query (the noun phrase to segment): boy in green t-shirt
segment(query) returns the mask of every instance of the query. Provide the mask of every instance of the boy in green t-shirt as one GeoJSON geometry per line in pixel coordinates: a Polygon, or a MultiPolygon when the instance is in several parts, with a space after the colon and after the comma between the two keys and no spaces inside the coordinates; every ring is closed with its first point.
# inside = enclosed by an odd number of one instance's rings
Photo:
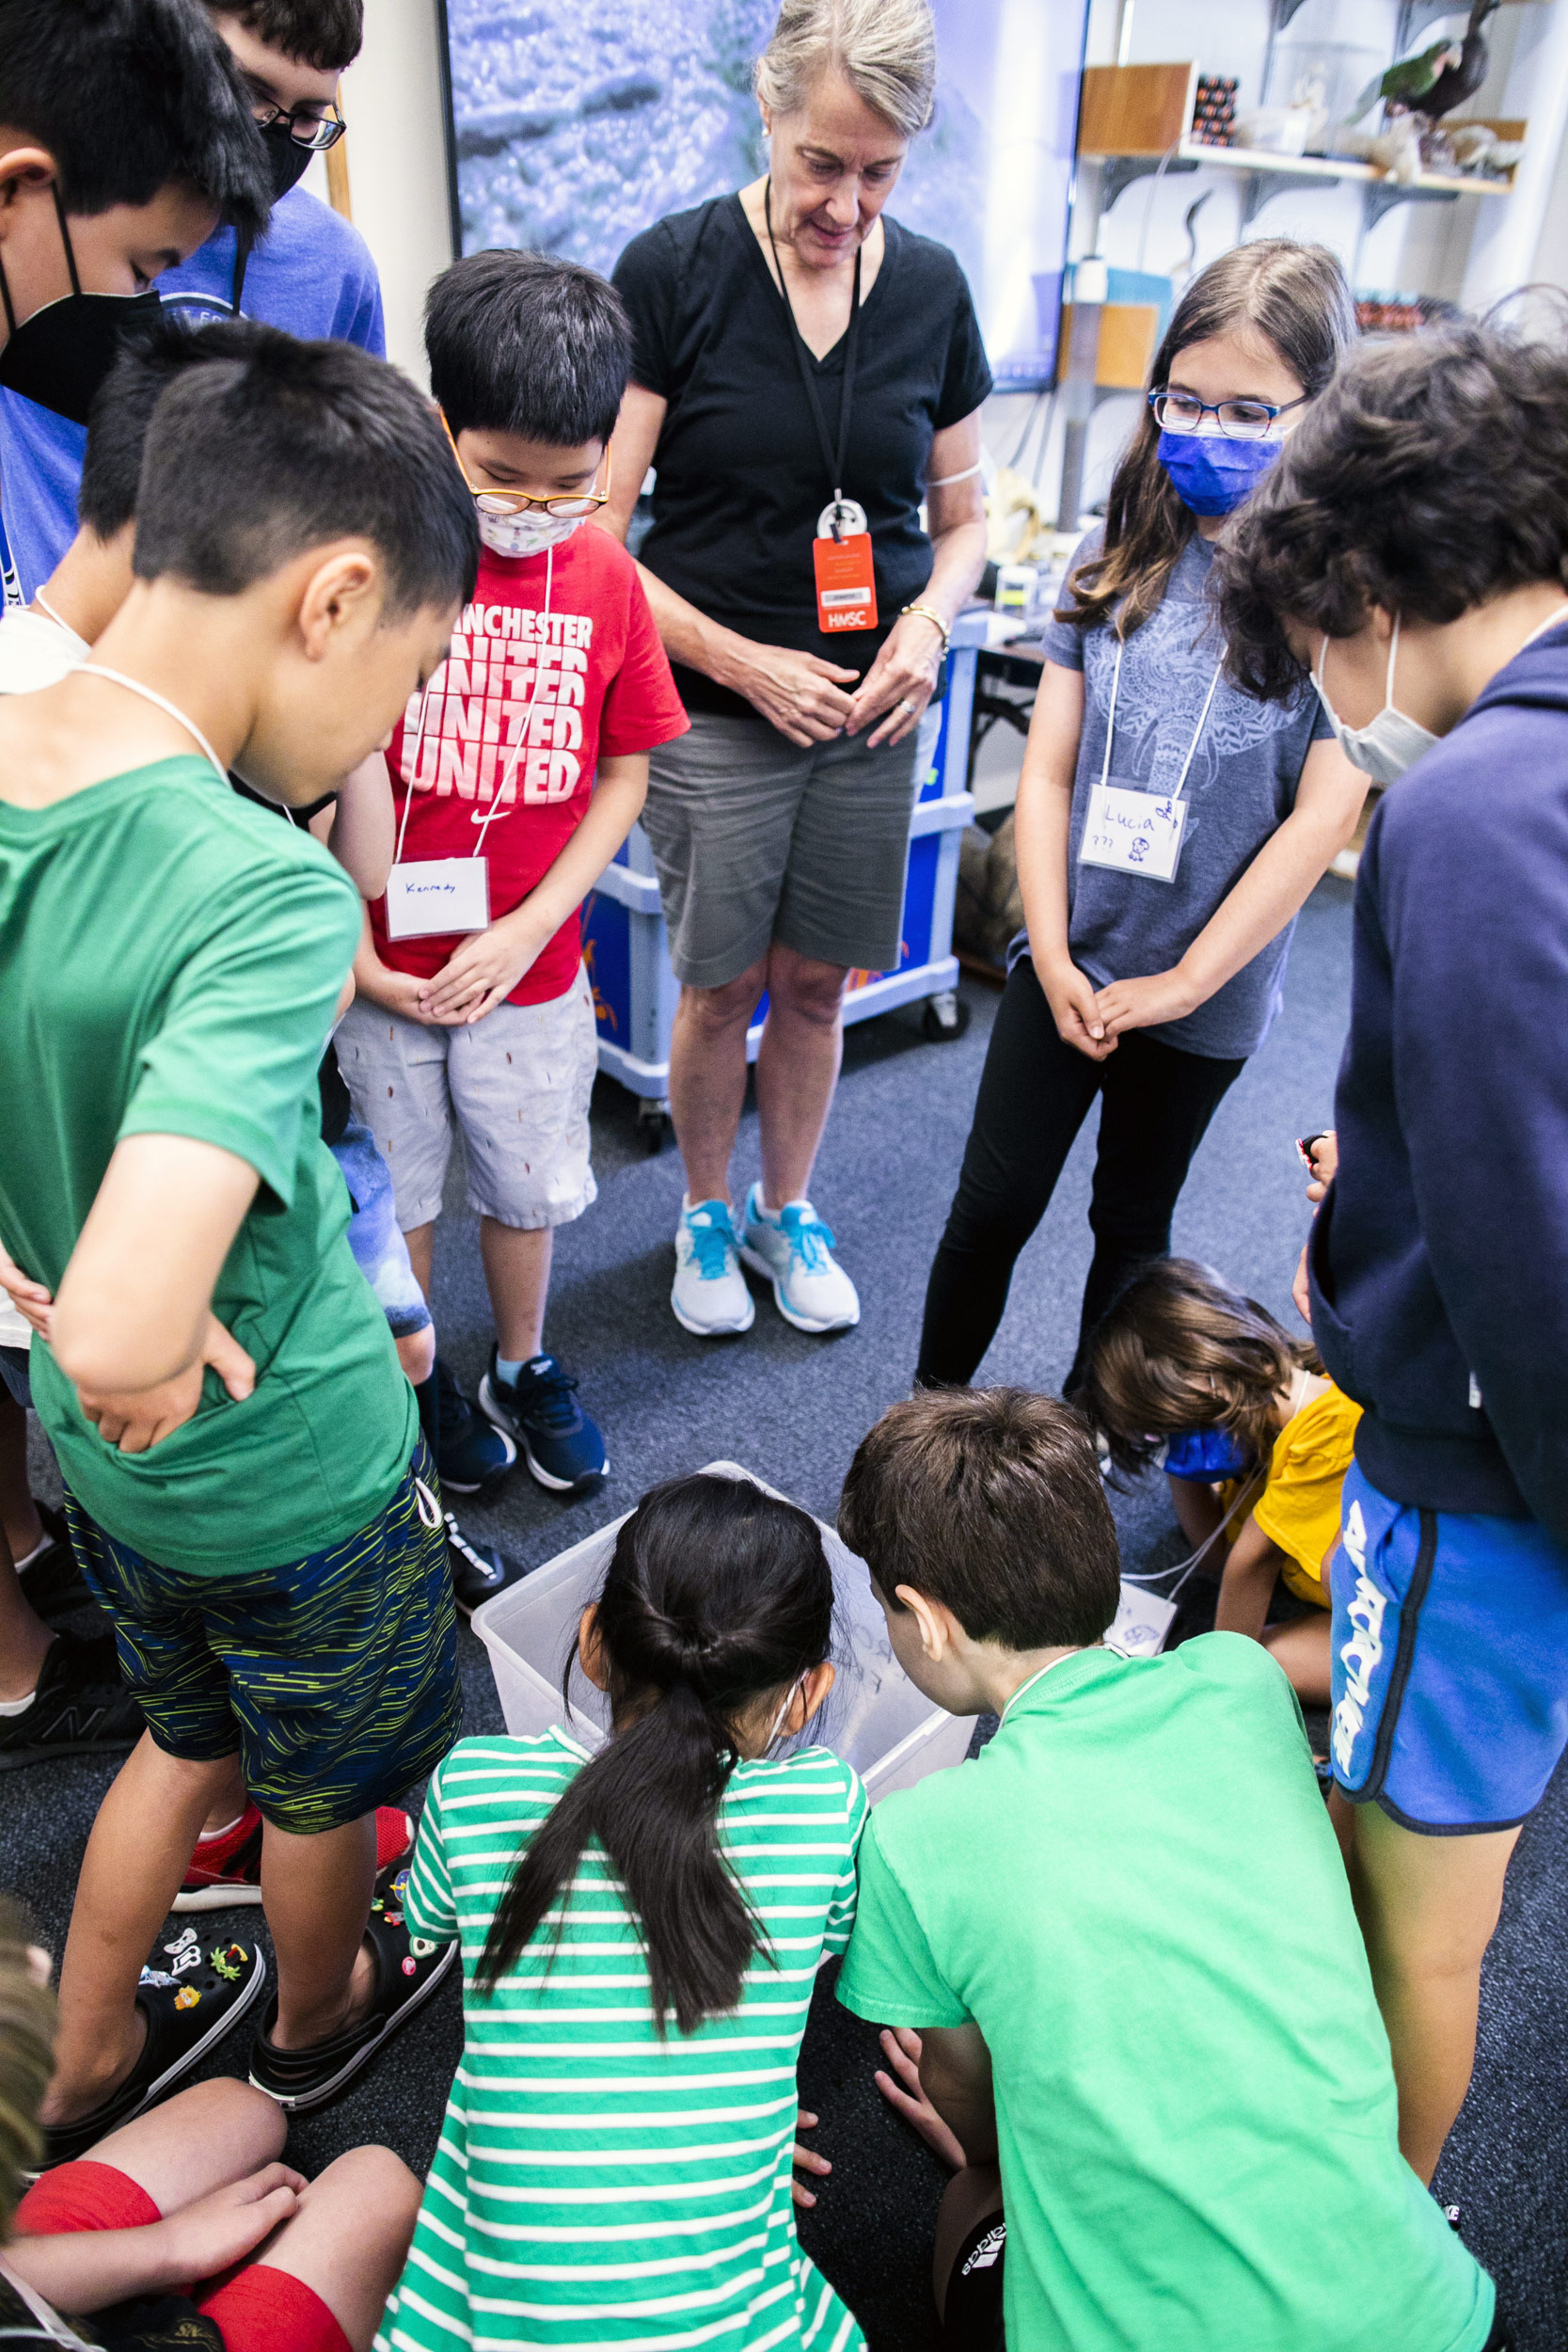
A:
{"type": "Polygon", "coordinates": [[[1399,2153],[1392,2068],[1347,1883],[1290,1683],[1263,1650],[1239,1635],[1212,1634],[1158,1658],[1128,1658],[1102,1644],[1118,1598],[1117,1544],[1087,1429],[1063,1405],[1018,1391],[924,1391],[889,1411],[858,1448],[843,1494],[839,1531],[869,1565],[897,1660],[923,1692],[954,1713],[999,1712],[1001,1727],[977,1758],[888,1799],[873,1812],[860,1850],[860,1907],[837,1996],[858,2015],[921,2033],[924,2093],[967,2153],[939,2217],[935,2284],[948,2347],[995,2346],[1004,2316],[1009,2352],[1445,2352],[1497,2347],[1492,2285],[1399,2153]]]}
{"type": "Polygon", "coordinates": [[[52,2160],[73,2154],[172,2087],[260,1988],[260,1963],[235,1946],[202,1968],[194,1948],[138,1983],[138,1964],[172,1900],[212,1797],[239,1766],[266,1822],[261,1876],[279,1982],[250,2064],[257,2085],[296,2109],[333,2096],[436,1984],[451,1956],[411,1954],[405,1931],[372,1912],[375,1806],[430,1771],[458,1728],[455,1629],[439,1504],[390,1334],[344,1240],[349,1200],[317,1130],[315,1072],[360,931],[358,894],[320,845],[230,791],[229,767],[284,805],[307,806],[371,752],[439,660],[478,567],[472,505],[431,411],[395,370],[348,346],[270,338],[252,355],[187,371],[159,400],[143,457],[133,592],[85,663],[54,687],[0,702],[0,1090],[8,1102],[48,1103],[49,1118],[11,1122],[0,1141],[0,1229],[23,1271],[55,1295],[48,1334],[32,1348],[33,1398],[62,1465],[77,1551],[114,1624],[122,1667],[150,1727],[107,1795],[86,1852],[62,1973],[59,2058],[48,2108],[52,2160]]]}

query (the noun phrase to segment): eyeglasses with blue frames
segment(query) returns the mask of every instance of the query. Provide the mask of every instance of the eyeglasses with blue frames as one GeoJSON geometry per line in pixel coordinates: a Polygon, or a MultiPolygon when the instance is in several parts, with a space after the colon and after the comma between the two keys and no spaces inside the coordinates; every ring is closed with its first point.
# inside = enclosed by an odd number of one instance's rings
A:
{"type": "Polygon", "coordinates": [[[1207,404],[1195,396],[1160,388],[1147,396],[1160,429],[1179,435],[1198,432],[1205,415],[1214,415],[1222,435],[1240,439],[1265,438],[1279,417],[1303,405],[1311,397],[1306,394],[1283,405],[1243,399],[1207,404]]]}
{"type": "Polygon", "coordinates": [[[253,114],[259,129],[265,131],[283,125],[295,144],[316,153],[329,150],[341,140],[346,130],[346,123],[335,103],[321,111],[306,108],[285,109],[272,103],[259,100],[253,114]]]}

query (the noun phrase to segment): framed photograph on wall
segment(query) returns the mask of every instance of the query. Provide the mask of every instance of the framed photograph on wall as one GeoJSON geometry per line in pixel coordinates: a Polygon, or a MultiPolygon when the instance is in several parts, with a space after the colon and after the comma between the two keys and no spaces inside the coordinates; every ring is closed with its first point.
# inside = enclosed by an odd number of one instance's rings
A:
{"type": "MultiPolygon", "coordinates": [[[[553,251],[608,273],[628,240],[659,218],[755,180],[767,163],[751,71],[774,24],[777,0],[444,0],[453,240],[462,252],[507,245],[553,251]]],[[[889,209],[907,227],[950,245],[969,274],[999,389],[1033,389],[1053,378],[1087,0],[933,0],[940,52],[934,125],[914,144],[889,209]]]]}

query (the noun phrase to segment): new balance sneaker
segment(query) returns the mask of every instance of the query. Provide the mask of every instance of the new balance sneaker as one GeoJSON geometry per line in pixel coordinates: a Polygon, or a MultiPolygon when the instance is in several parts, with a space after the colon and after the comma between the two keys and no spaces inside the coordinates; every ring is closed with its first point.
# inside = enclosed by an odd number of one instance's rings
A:
{"type": "Polygon", "coordinates": [[[15,1563],[24,1596],[38,1615],[48,1624],[70,1611],[92,1604],[95,1599],[78,1566],[63,1518],[45,1503],[35,1505],[43,1530],[41,1542],[28,1555],[15,1563]]]}
{"type": "MultiPolygon", "coordinates": [[[[173,1909],[182,1914],[261,1905],[262,1899],[260,1870],[263,1821],[256,1805],[248,1804],[232,1829],[210,1839],[199,1839],[173,1909]]],[[[400,1807],[378,1807],[376,1818],[378,1888],[389,1881],[411,1856],[415,1834],[413,1820],[400,1807]]]]}
{"type": "Polygon", "coordinates": [[[834,1236],[805,1199],[790,1202],[776,1214],[764,1208],[760,1184],[753,1184],[748,1196],[740,1254],[745,1263],[771,1281],[776,1304],[786,1320],[804,1332],[824,1333],[857,1326],[861,1309],[853,1283],[833,1259],[834,1236]]]}
{"type": "Polygon", "coordinates": [[[0,1772],[68,1756],[121,1754],[135,1744],[146,1726],[140,1710],[120,1679],[113,1636],[87,1638],[63,1630],[51,1642],[32,1701],[19,1712],[0,1715],[0,1772]]]}
{"type": "Polygon", "coordinates": [[[410,1936],[400,1903],[407,1875],[401,1873],[386,1896],[374,1900],[366,1932],[375,1966],[370,2003],[362,2016],[332,2037],[300,2050],[280,2049],[269,2039],[277,2024],[277,1998],[270,2004],[252,2048],[248,2080],[291,2114],[311,2112],[337,2099],[437,1989],[460,1958],[458,1944],[438,1945],[410,1936]]]}
{"type": "Polygon", "coordinates": [[[685,1200],[675,1236],[676,1271],[671,1296],[672,1311],[684,1328],[699,1337],[738,1334],[750,1329],[754,1320],[754,1302],[740,1267],[738,1247],[727,1200],[713,1199],[692,1206],[685,1200]]]}
{"type": "Polygon", "coordinates": [[[602,1435],[594,1421],[576,1402],[577,1383],[550,1355],[540,1355],[524,1363],[515,1382],[502,1379],[497,1370],[498,1351],[493,1348],[490,1368],[480,1384],[479,1405],[490,1421],[517,1440],[532,1478],[551,1491],[575,1494],[588,1491],[607,1477],[609,1468],[602,1435]]]}
{"type": "Polygon", "coordinates": [[[526,1572],[522,1565],[491,1547],[476,1543],[464,1534],[452,1513],[444,1514],[454,1597],[459,1613],[467,1618],[483,1604],[521,1579],[526,1572]]]}
{"type": "Polygon", "coordinates": [[[515,1463],[517,1449],[509,1431],[476,1413],[445,1363],[437,1358],[438,1428],[437,1463],[442,1488],[464,1495],[479,1494],[493,1485],[515,1463]]]}
{"type": "Polygon", "coordinates": [[[86,2115],[46,2130],[42,2169],[82,2157],[100,2139],[164,2098],[245,2014],[261,1992],[266,1974],[262,1954],[249,1944],[230,1940],[204,1950],[195,1928],[189,1927],[152,1957],[163,1964],[143,1967],[135,2001],[148,2022],[144,2047],[128,2075],[105,2100],[86,2115]]]}

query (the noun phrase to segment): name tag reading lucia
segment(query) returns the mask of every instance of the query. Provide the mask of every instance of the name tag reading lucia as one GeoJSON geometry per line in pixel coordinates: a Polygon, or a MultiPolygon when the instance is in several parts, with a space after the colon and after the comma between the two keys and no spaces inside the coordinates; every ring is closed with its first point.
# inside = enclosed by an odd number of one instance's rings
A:
{"type": "Polygon", "coordinates": [[[487,858],[471,856],[399,862],[391,867],[385,897],[388,935],[393,940],[483,930],[490,922],[487,858]]]}
{"type": "Polygon", "coordinates": [[[1091,790],[1080,850],[1080,863],[1138,874],[1165,882],[1174,882],[1188,805],[1184,799],[1101,783],[1091,790]]]}
{"type": "Polygon", "coordinates": [[[1167,792],[1154,792],[1134,783],[1112,784],[1110,774],[1115,719],[1124,644],[1118,640],[1107,717],[1102,775],[1090,792],[1079,853],[1079,863],[1109,868],[1171,883],[1176,875],[1189,807],[1183,789],[1219,681],[1224,659],[1212,678],[1189,748],[1173,789],[1167,792]]]}

